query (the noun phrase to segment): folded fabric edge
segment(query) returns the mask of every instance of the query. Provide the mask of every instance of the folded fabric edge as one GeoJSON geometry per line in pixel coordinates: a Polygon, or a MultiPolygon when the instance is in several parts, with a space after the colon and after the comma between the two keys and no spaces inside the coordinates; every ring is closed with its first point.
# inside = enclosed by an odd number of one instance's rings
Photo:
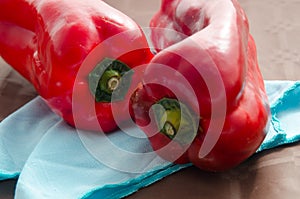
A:
{"type": "Polygon", "coordinates": [[[11,173],[7,173],[4,171],[0,171],[0,181],[2,181],[12,179],[17,179],[19,177],[20,173],[21,172],[11,173]]]}
{"type": "MultiPolygon", "coordinates": [[[[281,122],[279,118],[277,116],[279,110],[280,112],[281,108],[281,107],[287,98],[291,96],[291,92],[292,93],[300,86],[300,82],[295,82],[290,88],[286,90],[283,94],[270,108],[271,108],[272,118],[272,123],[276,132],[285,132],[281,127],[281,122]]],[[[294,96],[292,97],[296,97],[298,96],[294,96]]]]}
{"type": "Polygon", "coordinates": [[[103,190],[110,191],[111,194],[107,195],[105,195],[105,198],[113,199],[117,199],[125,197],[130,195],[142,188],[152,184],[178,171],[191,166],[193,165],[191,163],[187,164],[181,164],[183,165],[170,163],[165,166],[160,166],[156,167],[149,171],[129,180],[116,184],[110,184],[100,187],[97,188],[86,193],[81,197],[79,198],[86,199],[99,198],[103,198],[103,190]]]}
{"type": "MultiPolygon", "coordinates": [[[[47,111],[50,110],[48,106],[44,103],[43,99],[39,96],[37,96],[30,101],[26,103],[14,112],[10,114],[5,118],[1,121],[0,120],[0,127],[2,127],[1,125],[5,125],[6,121],[10,120],[15,118],[15,114],[16,115],[20,114],[25,108],[26,110],[33,105],[39,105],[38,108],[38,109],[47,111]]],[[[20,171],[16,171],[16,168],[14,171],[10,171],[5,169],[0,169],[0,181],[2,181],[12,179],[18,179],[21,173],[21,169],[20,171]]],[[[53,118],[57,118],[58,121],[59,119],[59,117],[55,115],[54,114],[53,118]]],[[[47,129],[47,125],[43,126],[47,129]]],[[[1,135],[1,130],[0,133],[1,135]]],[[[1,164],[0,166],[2,166],[1,164]]]]}
{"type": "MultiPolygon", "coordinates": [[[[271,114],[270,128],[273,128],[274,132],[278,133],[276,135],[271,138],[273,139],[266,140],[267,138],[265,140],[261,145],[257,152],[259,152],[277,147],[294,143],[300,141],[300,131],[298,135],[293,136],[293,139],[287,139],[287,132],[283,129],[281,128],[282,124],[281,120],[278,117],[278,113],[282,112],[281,108],[287,99],[291,97],[291,95],[294,97],[293,93],[295,90],[300,88],[300,81],[295,81],[290,87],[286,89],[280,97],[270,106],[271,114]]],[[[299,98],[300,100],[300,96],[298,96],[299,98]]]]}

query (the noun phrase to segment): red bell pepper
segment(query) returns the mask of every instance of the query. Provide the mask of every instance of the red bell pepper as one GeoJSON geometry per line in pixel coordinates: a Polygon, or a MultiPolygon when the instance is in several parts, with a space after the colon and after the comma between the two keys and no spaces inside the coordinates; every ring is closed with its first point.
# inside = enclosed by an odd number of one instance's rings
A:
{"type": "Polygon", "coordinates": [[[112,106],[116,106],[120,120],[126,119],[128,108],[127,102],[130,96],[128,89],[137,82],[140,75],[132,69],[150,61],[152,57],[144,33],[136,23],[124,14],[111,7],[104,2],[99,0],[0,0],[0,56],[29,81],[33,84],[38,93],[54,111],[70,124],[81,129],[111,131],[118,128],[112,112],[112,106]],[[122,78],[126,74],[126,78],[122,78]]]}
{"type": "Polygon", "coordinates": [[[148,65],[144,73],[143,82],[131,98],[131,106],[132,116],[136,123],[147,134],[153,148],[159,155],[168,160],[177,163],[186,163],[191,162],[196,166],[202,169],[212,171],[221,171],[229,169],[239,164],[254,153],[265,138],[269,115],[269,108],[262,76],[257,61],[255,42],[249,33],[248,20],[237,0],[215,0],[211,1],[199,0],[162,0],[161,10],[151,20],[152,33],[151,38],[154,46],[158,52],[148,65]]]}

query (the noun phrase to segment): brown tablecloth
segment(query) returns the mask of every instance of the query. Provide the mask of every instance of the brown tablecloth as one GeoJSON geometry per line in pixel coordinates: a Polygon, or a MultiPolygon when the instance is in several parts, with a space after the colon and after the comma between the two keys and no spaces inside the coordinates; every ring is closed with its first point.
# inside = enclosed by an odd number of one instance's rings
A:
{"type": "MultiPolygon", "coordinates": [[[[298,199],[300,196],[300,144],[295,143],[291,145],[281,147],[260,153],[255,155],[238,167],[225,173],[207,173],[193,167],[186,169],[167,177],[160,181],[146,188],[142,189],[127,198],[155,198],[159,199],[168,198],[174,198],[229,199],[298,199]]],[[[258,57],[262,73],[265,79],[296,80],[300,80],[300,16],[299,12],[300,8],[300,0],[240,0],[241,5],[243,6],[248,16],[250,24],[250,30],[256,41],[258,52],[258,57]]],[[[35,97],[36,93],[31,85],[21,77],[7,64],[0,60],[0,121],[8,115],[35,97]]],[[[116,0],[105,0],[110,4],[130,16],[145,28],[148,24],[149,20],[158,8],[160,4],[160,0],[128,0],[124,1],[116,0]]],[[[13,198],[13,192],[16,180],[9,180],[0,183],[0,199],[13,198]]]]}

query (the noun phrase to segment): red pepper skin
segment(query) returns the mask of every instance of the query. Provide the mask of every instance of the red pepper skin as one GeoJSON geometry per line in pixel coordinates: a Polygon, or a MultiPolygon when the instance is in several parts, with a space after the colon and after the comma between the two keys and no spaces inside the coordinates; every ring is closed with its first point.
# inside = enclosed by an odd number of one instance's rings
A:
{"type": "MultiPolygon", "coordinates": [[[[152,32],[151,39],[158,52],[149,64],[144,73],[143,82],[131,98],[131,111],[136,124],[147,134],[154,150],[163,158],[176,163],[186,163],[191,162],[196,166],[204,170],[213,171],[224,171],[236,166],[255,153],[265,137],[269,119],[269,107],[265,91],[263,79],[257,61],[255,42],[249,33],[248,20],[243,10],[236,0],[217,0],[213,1],[195,0],[162,0],[161,10],[153,17],[151,22],[152,32]],[[176,99],[187,106],[189,111],[200,120],[195,120],[199,125],[194,136],[192,131],[183,131],[192,139],[190,143],[186,143],[179,139],[172,139],[172,135],[176,130],[167,135],[165,126],[167,122],[172,123],[174,131],[176,125],[168,120],[161,129],[155,121],[157,113],[151,108],[164,98],[176,99]],[[217,136],[217,141],[207,153],[202,154],[201,149],[207,136],[217,136]],[[193,90],[190,90],[186,83],[178,81],[177,74],[181,74],[193,90]],[[209,127],[221,125],[220,132],[209,131],[209,127]],[[216,106],[220,111],[217,115],[213,115],[211,106],[216,106]],[[173,69],[174,72],[162,72],[167,69],[173,69]],[[170,147],[166,147],[171,141],[175,143],[170,147]],[[161,82],[160,86],[152,82],[161,82]],[[192,98],[194,92],[196,98],[192,98]],[[218,80],[220,84],[213,81],[218,80]]],[[[190,121],[190,126],[195,125],[190,121]]]]}
{"type": "MultiPolygon", "coordinates": [[[[137,24],[127,16],[99,0],[75,0],[71,1],[63,0],[0,0],[0,54],[9,64],[34,85],[37,91],[55,113],[59,115],[68,123],[81,129],[109,132],[117,128],[112,111],[114,105],[118,111],[119,120],[126,120],[128,109],[127,102],[130,96],[129,92],[125,95],[124,100],[116,102],[96,102],[89,88],[88,77],[96,64],[106,58],[120,61],[132,69],[148,62],[152,57],[145,35],[137,24]],[[96,48],[98,55],[90,53],[96,48]]],[[[132,77],[131,86],[135,85],[139,80],[141,72],[137,72],[132,77]]]]}

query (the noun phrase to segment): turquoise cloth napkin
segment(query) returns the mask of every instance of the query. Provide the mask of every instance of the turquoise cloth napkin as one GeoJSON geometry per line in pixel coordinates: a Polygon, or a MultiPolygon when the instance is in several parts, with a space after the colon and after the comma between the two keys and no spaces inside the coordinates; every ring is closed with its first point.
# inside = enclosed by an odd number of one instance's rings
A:
{"type": "MultiPolygon", "coordinates": [[[[15,197],[24,199],[45,198],[110,198],[122,198],[173,173],[191,165],[177,165],[164,161],[153,152],[148,141],[140,130],[136,128],[129,128],[124,131],[117,131],[107,136],[85,132],[77,131],[67,125],[58,117],[50,111],[41,98],[37,97],[0,123],[0,180],[18,178],[15,197]]],[[[268,135],[258,151],[269,149],[277,146],[294,142],[300,140],[300,87],[300,82],[286,81],[265,81],[267,92],[271,106],[272,115],[268,135]]]]}

